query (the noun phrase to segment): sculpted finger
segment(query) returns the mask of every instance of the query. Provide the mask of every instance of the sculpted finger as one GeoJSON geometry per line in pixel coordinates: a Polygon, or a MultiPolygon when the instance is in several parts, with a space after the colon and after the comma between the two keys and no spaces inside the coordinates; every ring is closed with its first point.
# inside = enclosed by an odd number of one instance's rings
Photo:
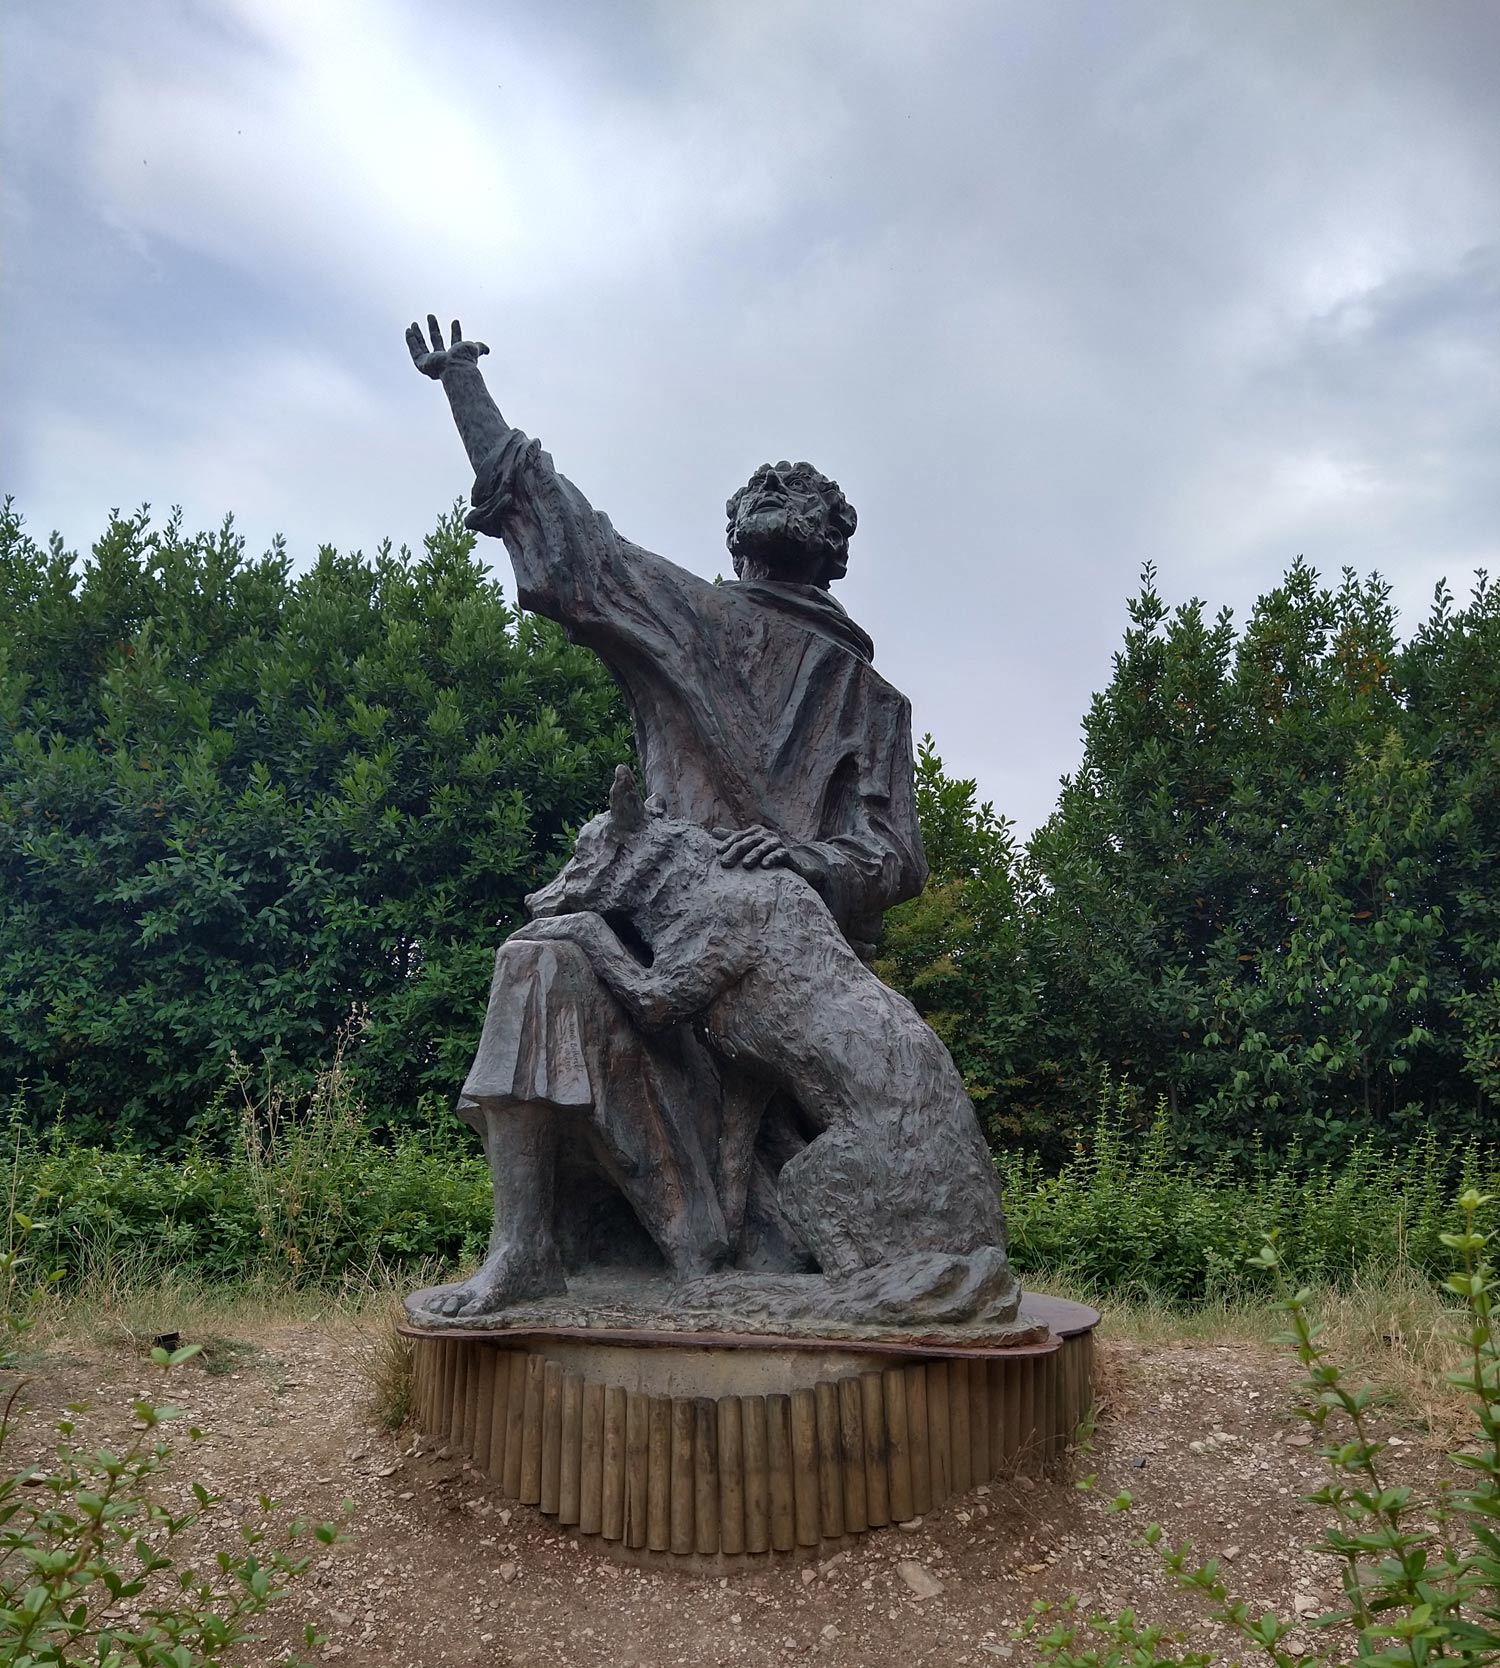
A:
{"type": "Polygon", "coordinates": [[[420,363],[421,358],[425,356],[428,351],[428,345],[418,324],[414,322],[406,329],[405,338],[414,362],[420,363]]]}
{"type": "Polygon", "coordinates": [[[726,866],[734,866],[743,862],[747,854],[764,836],[765,830],[757,828],[751,828],[734,833],[726,842],[721,851],[721,862],[726,866]]]}
{"type": "Polygon", "coordinates": [[[783,849],[781,840],[775,836],[771,836],[756,845],[745,859],[745,867],[766,867],[771,859],[783,849]]]}
{"type": "Polygon", "coordinates": [[[449,343],[450,347],[456,345],[462,338],[462,333],[460,321],[455,318],[452,322],[449,343]]]}
{"type": "Polygon", "coordinates": [[[429,313],[427,320],[433,351],[442,351],[444,346],[441,330],[435,315],[429,313]]]}

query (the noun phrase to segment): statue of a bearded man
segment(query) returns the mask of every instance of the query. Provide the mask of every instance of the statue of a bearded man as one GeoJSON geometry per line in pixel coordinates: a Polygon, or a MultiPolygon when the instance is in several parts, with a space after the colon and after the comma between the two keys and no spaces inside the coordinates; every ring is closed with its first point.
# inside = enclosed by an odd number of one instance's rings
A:
{"type": "MultiPolygon", "coordinates": [[[[653,811],[712,832],[725,869],[788,869],[817,894],[850,948],[867,960],[886,909],[921,892],[927,873],[915,810],[909,703],[873,669],[871,641],[828,592],[845,571],[856,516],[836,484],[805,463],[765,465],[727,503],[734,581],[712,584],[623,538],[527,436],[505,422],[476,364],[487,349],[453,327],[447,347],[431,315],[428,340],[416,324],[406,334],[417,369],[442,382],[476,476],[468,525],[505,540],[521,604],[555,620],[605,662],[629,704],[643,783],[653,811]]],[[[752,1060],[726,1058],[695,1015],[651,1033],[637,1024],[567,936],[528,937],[525,927],[499,949],[483,1032],[458,1108],[481,1134],[494,1180],[495,1228],[487,1261],[472,1278],[426,1295],[428,1310],[447,1316],[482,1315],[565,1290],[565,1268],[622,1262],[661,1263],[680,1282],[732,1269],[770,1274],[809,1268],[807,1249],[777,1202],[777,1173],[821,1133],[814,1109],[800,1104],[752,1060]]],[[[627,918],[609,924],[641,961],[651,956],[627,918]]],[[[1004,1248],[997,1193],[991,1239],[1004,1248]]],[[[1004,1270],[1004,1300],[1014,1314],[1014,1282],[1004,1270]]]]}

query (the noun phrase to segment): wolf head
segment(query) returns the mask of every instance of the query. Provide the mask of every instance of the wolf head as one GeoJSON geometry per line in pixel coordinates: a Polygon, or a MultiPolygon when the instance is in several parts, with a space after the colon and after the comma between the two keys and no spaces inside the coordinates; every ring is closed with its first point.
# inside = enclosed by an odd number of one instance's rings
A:
{"type": "Polygon", "coordinates": [[[646,900],[672,851],[695,834],[707,841],[702,831],[665,816],[659,805],[643,801],[633,773],[624,765],[617,767],[609,798],[609,809],[586,824],[577,838],[573,855],[553,882],[525,899],[532,918],[590,911],[602,914],[629,912],[646,900]]]}

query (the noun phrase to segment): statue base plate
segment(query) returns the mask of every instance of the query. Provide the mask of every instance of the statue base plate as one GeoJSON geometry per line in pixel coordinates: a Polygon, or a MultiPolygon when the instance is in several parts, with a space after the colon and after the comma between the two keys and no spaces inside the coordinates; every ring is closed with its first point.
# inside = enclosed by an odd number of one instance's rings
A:
{"type": "Polygon", "coordinates": [[[865,1532],[925,1514],[982,1483],[1042,1472],[1059,1458],[1093,1406],[1095,1309],[1028,1292],[1015,1341],[961,1344],[889,1338],[828,1338],[515,1321],[501,1328],[438,1321],[402,1327],[414,1346],[416,1420],[421,1431],[465,1454],[510,1498],[535,1507],[594,1548],[621,1561],[722,1573],[774,1560],[825,1557],[865,1532]]]}

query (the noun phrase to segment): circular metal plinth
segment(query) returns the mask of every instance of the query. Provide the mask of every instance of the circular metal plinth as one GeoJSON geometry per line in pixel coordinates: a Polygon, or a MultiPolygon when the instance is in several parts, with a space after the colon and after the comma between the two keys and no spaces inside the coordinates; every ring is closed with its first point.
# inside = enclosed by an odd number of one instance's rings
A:
{"type": "Polygon", "coordinates": [[[1051,1330],[1046,1342],[966,1351],[908,1346],[728,1335],[615,1334],[560,1328],[510,1332],[403,1329],[414,1344],[416,1418],[422,1431],[466,1454],[510,1498],[530,1504],[599,1550],[630,1562],[721,1572],[782,1557],[816,1558],[836,1550],[854,1536],[928,1512],[983,1482],[1041,1471],[1059,1457],[1093,1405],[1093,1309],[1028,1293],[1024,1308],[1051,1330]]]}

